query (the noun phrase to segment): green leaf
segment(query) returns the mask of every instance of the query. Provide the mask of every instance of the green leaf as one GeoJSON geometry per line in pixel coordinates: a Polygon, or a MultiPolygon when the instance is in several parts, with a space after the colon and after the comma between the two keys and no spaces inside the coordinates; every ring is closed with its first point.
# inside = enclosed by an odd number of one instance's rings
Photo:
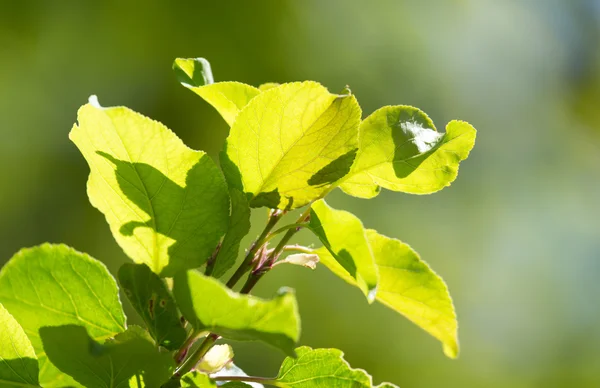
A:
{"type": "Polygon", "coordinates": [[[38,377],[39,369],[36,355],[30,341],[22,328],[9,312],[0,304],[0,346],[0,386],[40,387],[38,377]]]}
{"type": "Polygon", "coordinates": [[[150,334],[155,340],[157,344],[171,350],[176,350],[184,343],[187,334],[181,323],[180,316],[176,305],[164,282],[144,264],[131,264],[127,263],[121,266],[118,275],[121,287],[134,308],[144,321],[150,334]]]}
{"type": "MultiPolygon", "coordinates": [[[[230,363],[217,373],[211,374],[211,378],[222,377],[233,377],[231,376],[242,378],[248,376],[244,371],[233,363],[230,363]]],[[[217,385],[229,388],[245,387],[264,388],[264,385],[257,382],[248,382],[232,381],[225,383],[222,381],[218,381],[217,385]]]]}
{"type": "Polygon", "coordinates": [[[328,251],[344,270],[343,274],[349,274],[371,303],[377,294],[378,280],[377,267],[361,221],[351,213],[329,207],[324,200],[319,200],[311,205],[310,224],[309,226],[325,246],[315,251],[321,257],[324,251],[328,251]]]}
{"type": "MultiPolygon", "coordinates": [[[[403,315],[443,343],[444,354],[451,358],[456,358],[459,350],[457,331],[457,322],[454,307],[446,285],[440,277],[432,271],[426,263],[421,260],[416,252],[408,245],[398,240],[384,236],[373,230],[367,230],[367,235],[378,267],[380,279],[377,300],[403,315]]],[[[351,284],[356,284],[354,280],[334,259],[329,253],[321,248],[315,251],[319,255],[322,263],[339,276],[351,284]]]]}
{"type": "Polygon", "coordinates": [[[298,341],[300,333],[300,324],[296,300],[294,294],[289,290],[282,291],[273,300],[266,300],[253,296],[236,293],[225,286],[217,280],[203,275],[196,271],[188,271],[177,274],[174,278],[173,294],[184,316],[196,330],[213,332],[230,339],[242,341],[260,340],[276,347],[291,355],[293,354],[294,344],[298,341]]]}
{"type": "Polygon", "coordinates": [[[119,298],[116,282],[103,264],[87,255],[63,245],[44,244],[37,247],[24,249],[17,253],[0,271],[0,301],[22,327],[30,339],[39,361],[40,369],[40,384],[45,387],[65,386],[75,383],[58,371],[48,360],[44,352],[39,335],[39,328],[46,326],[57,326],[73,324],[85,327],[94,340],[99,341],[109,338],[125,330],[125,318],[119,298]]]}
{"type": "Polygon", "coordinates": [[[214,267],[211,276],[218,278],[225,274],[235,263],[238,257],[240,244],[244,236],[248,234],[251,226],[250,221],[250,217],[251,211],[245,195],[235,188],[230,188],[231,212],[229,220],[228,228],[218,253],[216,257],[214,267]]]}
{"type": "Polygon", "coordinates": [[[250,100],[260,93],[260,90],[249,85],[237,82],[222,82],[214,83],[214,80],[209,62],[203,58],[178,58],[174,61],[173,68],[179,80],[183,85],[197,94],[214,107],[221,115],[227,123],[232,126],[240,110],[249,103],[250,100]]]}
{"type": "Polygon", "coordinates": [[[229,214],[229,203],[226,185],[219,169],[205,153],[189,149],[174,133],[161,124],[124,107],[102,108],[95,102],[83,106],[78,113],[79,124],[73,127],[70,137],[80,150],[90,166],[91,171],[88,182],[88,193],[91,203],[105,215],[115,239],[131,259],[138,263],[144,263],[161,276],[171,276],[177,271],[201,266],[206,261],[225,232],[229,214]]]}
{"type": "Polygon", "coordinates": [[[110,387],[129,386],[136,387],[157,388],[170,377],[175,366],[170,353],[160,353],[146,331],[136,326],[129,327],[127,331],[101,344],[89,336],[84,327],[72,325],[55,327],[42,327],[40,332],[45,351],[52,362],[61,370],[72,377],[85,387],[110,387]]]}
{"type": "Polygon", "coordinates": [[[451,121],[447,126],[445,135],[437,132],[432,122],[426,114],[416,108],[408,106],[388,106],[377,110],[361,123],[359,131],[359,150],[350,173],[339,183],[342,190],[351,195],[364,198],[371,198],[377,195],[382,187],[390,190],[416,194],[429,194],[448,186],[456,178],[460,162],[468,157],[470,151],[474,146],[476,131],[470,124],[462,121],[451,121]]]}
{"type": "MultiPolygon", "coordinates": [[[[371,376],[361,369],[352,369],[348,363],[343,359],[343,352],[336,349],[314,349],[304,346],[296,349],[297,358],[293,358],[289,357],[285,359],[274,382],[279,387],[292,388],[319,388],[323,387],[334,388],[369,388],[373,387],[371,376]]],[[[386,387],[391,388],[396,386],[389,383],[385,383],[379,387],[386,387]]]]}
{"type": "Polygon", "coordinates": [[[358,144],[358,129],[361,111],[353,95],[333,95],[317,82],[296,82],[282,85],[268,89],[251,100],[238,115],[231,129],[221,161],[228,182],[248,194],[253,207],[265,206],[284,209],[298,208],[325,195],[333,184],[349,172],[355,156],[358,144]]]}

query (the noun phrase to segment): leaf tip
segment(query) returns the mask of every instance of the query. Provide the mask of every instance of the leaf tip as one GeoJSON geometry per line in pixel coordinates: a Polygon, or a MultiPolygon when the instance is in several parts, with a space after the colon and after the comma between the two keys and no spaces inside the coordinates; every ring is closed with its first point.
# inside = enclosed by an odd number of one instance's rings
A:
{"type": "Polygon", "coordinates": [[[98,109],[103,109],[103,108],[100,104],[96,95],[91,95],[88,99],[89,104],[94,107],[98,109]]]}

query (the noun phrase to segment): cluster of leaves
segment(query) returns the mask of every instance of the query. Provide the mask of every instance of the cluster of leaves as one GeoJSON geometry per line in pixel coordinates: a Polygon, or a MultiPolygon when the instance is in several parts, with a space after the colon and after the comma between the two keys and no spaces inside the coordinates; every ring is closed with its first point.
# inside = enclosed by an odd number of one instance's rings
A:
{"type": "Polygon", "coordinates": [[[475,129],[463,121],[451,121],[443,134],[438,132],[429,118],[420,110],[407,106],[384,106],[362,121],[358,101],[349,91],[334,95],[315,81],[263,85],[258,88],[235,82],[214,82],[209,64],[203,59],[176,59],[174,69],[183,84],[216,108],[231,128],[220,158],[221,170],[204,152],[191,150],[165,126],[124,107],[102,108],[94,97],[78,111],[78,121],[69,135],[91,167],[87,188],[90,202],[104,214],[116,241],[134,262],[123,265],[118,274],[120,287],[147,327],[127,326],[117,283],[101,262],[63,245],[46,244],[18,252],[0,271],[0,386],[153,387],[275,386],[282,387],[373,387],[371,377],[364,371],[350,368],[338,349],[295,348],[300,336],[300,321],[294,292],[284,288],[268,301],[248,294],[256,282],[275,265],[294,264],[314,268],[318,261],[364,293],[369,303],[377,300],[408,318],[440,341],[448,357],[458,356],[457,319],[446,285],[407,244],[365,228],[354,214],[332,208],[322,199],[336,187],[355,197],[372,198],[383,188],[414,194],[432,193],[452,183],[475,141],[475,129]],[[287,356],[275,378],[248,377],[232,364],[233,354],[228,344],[214,345],[220,339],[262,341],[283,351],[287,356]],[[238,268],[226,283],[220,280],[237,262],[241,239],[249,233],[251,208],[268,207],[269,217],[264,230],[246,252],[238,268]],[[311,230],[323,245],[313,248],[287,244],[300,229],[311,230]],[[289,212],[302,207],[299,219],[274,228],[289,212]],[[247,280],[239,292],[233,288],[248,272],[247,280]]]}

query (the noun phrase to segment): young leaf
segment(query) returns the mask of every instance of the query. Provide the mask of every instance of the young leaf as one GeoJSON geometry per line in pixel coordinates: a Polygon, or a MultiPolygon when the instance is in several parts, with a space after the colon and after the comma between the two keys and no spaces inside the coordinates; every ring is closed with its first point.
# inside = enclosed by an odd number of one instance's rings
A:
{"type": "Polygon", "coordinates": [[[235,188],[230,188],[231,212],[227,231],[215,260],[215,262],[211,276],[218,278],[225,274],[236,262],[239,252],[240,243],[243,238],[250,231],[250,208],[247,200],[244,194],[235,188]]]}
{"type": "Polygon", "coordinates": [[[377,110],[361,123],[359,131],[359,150],[354,164],[350,172],[341,182],[340,189],[351,195],[364,198],[371,198],[377,195],[382,187],[390,190],[416,194],[429,194],[448,186],[457,176],[459,163],[467,157],[475,142],[476,130],[469,124],[462,121],[451,121],[447,126],[445,135],[437,132],[432,122],[426,114],[416,108],[408,106],[388,106],[377,110]]]}
{"type": "Polygon", "coordinates": [[[296,300],[293,292],[288,290],[280,293],[272,300],[264,300],[257,297],[237,293],[226,287],[216,279],[205,276],[196,271],[188,271],[177,274],[174,278],[174,296],[184,316],[196,330],[210,331],[230,339],[243,341],[258,340],[265,342],[282,350],[288,354],[293,355],[293,348],[300,336],[300,324],[296,300]]]}
{"type": "Polygon", "coordinates": [[[291,209],[300,207],[324,195],[334,183],[348,173],[353,162],[358,144],[358,129],[361,111],[353,95],[333,95],[317,82],[296,82],[273,87],[253,98],[237,117],[231,129],[221,161],[228,183],[250,195],[250,205],[254,207],[267,206],[272,208],[291,209]]]}
{"type": "Polygon", "coordinates": [[[203,58],[178,58],[174,61],[173,68],[181,84],[196,93],[215,108],[221,115],[227,123],[231,126],[240,110],[254,97],[260,93],[259,89],[246,84],[235,82],[222,82],[214,83],[214,80],[209,62],[203,58]]]}
{"type": "Polygon", "coordinates": [[[126,332],[120,334],[102,344],[97,342],[89,336],[84,327],[73,325],[55,327],[44,327],[39,330],[46,353],[51,361],[61,370],[72,377],[85,387],[110,387],[129,386],[128,381],[136,381],[135,387],[157,388],[170,377],[175,365],[170,353],[160,353],[146,331],[136,326],[129,327],[126,332]]]}
{"type": "MultiPolygon", "coordinates": [[[[278,376],[273,380],[277,387],[293,388],[319,388],[324,387],[347,388],[369,388],[373,387],[371,376],[361,369],[352,369],[348,363],[343,359],[343,354],[340,350],[334,349],[314,349],[304,346],[296,349],[297,358],[286,358],[281,367],[278,376]]],[[[396,386],[389,383],[385,383],[379,387],[391,388],[396,386]]]]}
{"type": "MultiPolygon", "coordinates": [[[[430,269],[428,265],[419,258],[418,254],[407,245],[398,240],[384,236],[373,230],[367,230],[367,235],[378,267],[380,279],[377,300],[403,315],[442,342],[444,351],[448,357],[455,358],[458,354],[457,322],[453,304],[446,285],[441,278],[430,269]]],[[[354,280],[333,258],[329,253],[321,248],[317,250],[323,264],[340,277],[352,284],[357,284],[354,280]]]]}
{"type": "Polygon", "coordinates": [[[315,251],[320,257],[323,251],[328,251],[344,270],[344,274],[349,274],[354,281],[367,297],[370,303],[374,300],[377,292],[378,282],[378,276],[374,258],[372,253],[361,221],[351,213],[329,207],[323,199],[312,204],[310,218],[310,228],[319,238],[325,247],[315,251]]]}
{"type": "Polygon", "coordinates": [[[144,321],[150,334],[155,340],[157,344],[171,350],[176,350],[182,345],[186,338],[187,334],[181,323],[177,307],[170,293],[167,289],[163,281],[144,264],[133,264],[127,263],[121,266],[118,275],[121,287],[134,308],[144,321]]]}
{"type": "Polygon", "coordinates": [[[91,203],[105,215],[115,239],[131,259],[139,263],[144,263],[161,276],[171,276],[179,270],[199,267],[207,260],[225,231],[229,214],[229,203],[226,185],[219,169],[205,153],[189,149],[174,133],[161,124],[123,107],[103,108],[94,103],[83,105],[78,114],[79,124],[73,127],[70,137],[80,150],[90,166],[91,171],[88,182],[88,193],[91,203]]]}
{"type": "Polygon", "coordinates": [[[75,384],[52,365],[45,355],[39,335],[39,331],[41,327],[75,324],[87,328],[90,336],[97,341],[101,341],[125,330],[125,318],[119,298],[116,282],[103,264],[87,255],[78,252],[64,245],[43,244],[37,247],[21,250],[0,270],[0,301],[22,327],[31,341],[40,365],[40,384],[44,387],[62,386],[75,384]]]}
{"type": "Polygon", "coordinates": [[[23,329],[8,311],[0,304],[0,346],[0,386],[40,387],[38,377],[39,369],[36,355],[31,343],[23,329]]]}

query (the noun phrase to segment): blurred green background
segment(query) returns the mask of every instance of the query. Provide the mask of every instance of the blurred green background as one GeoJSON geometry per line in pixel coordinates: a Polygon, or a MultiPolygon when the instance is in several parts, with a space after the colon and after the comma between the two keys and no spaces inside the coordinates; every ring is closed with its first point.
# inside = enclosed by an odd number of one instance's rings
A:
{"type": "MultiPolygon", "coordinates": [[[[452,186],[433,196],[416,196],[387,192],[368,202],[335,192],[328,202],[358,214],[368,227],[410,243],[448,283],[458,311],[462,353],[457,362],[444,358],[439,343],[395,313],[379,305],[368,305],[359,292],[323,269],[281,268],[274,270],[257,289],[258,295],[270,295],[284,283],[296,288],[303,320],[303,345],[342,348],[353,366],[367,369],[377,382],[388,380],[405,387],[600,387],[600,135],[600,2],[596,0],[493,1],[489,0],[421,1],[278,1],[148,2],[16,1],[0,0],[0,264],[19,249],[46,241],[64,242],[107,263],[113,273],[127,259],[114,241],[101,214],[90,206],[84,189],[89,167],[66,136],[76,119],[76,110],[94,93],[104,106],[125,105],[168,125],[190,146],[216,156],[227,134],[227,126],[210,106],[177,83],[171,69],[173,58],[203,56],[211,61],[216,80],[237,80],[256,85],[269,81],[317,80],[336,92],[348,84],[362,105],[364,117],[385,104],[411,104],[428,112],[441,131],[450,119],[469,120],[478,130],[477,145],[452,186]]],[[[283,355],[258,344],[236,344],[238,363],[251,374],[274,375],[283,355]]],[[[300,242],[315,242],[308,234],[300,234],[300,242]]],[[[255,225],[265,216],[258,210],[255,225]]]]}

